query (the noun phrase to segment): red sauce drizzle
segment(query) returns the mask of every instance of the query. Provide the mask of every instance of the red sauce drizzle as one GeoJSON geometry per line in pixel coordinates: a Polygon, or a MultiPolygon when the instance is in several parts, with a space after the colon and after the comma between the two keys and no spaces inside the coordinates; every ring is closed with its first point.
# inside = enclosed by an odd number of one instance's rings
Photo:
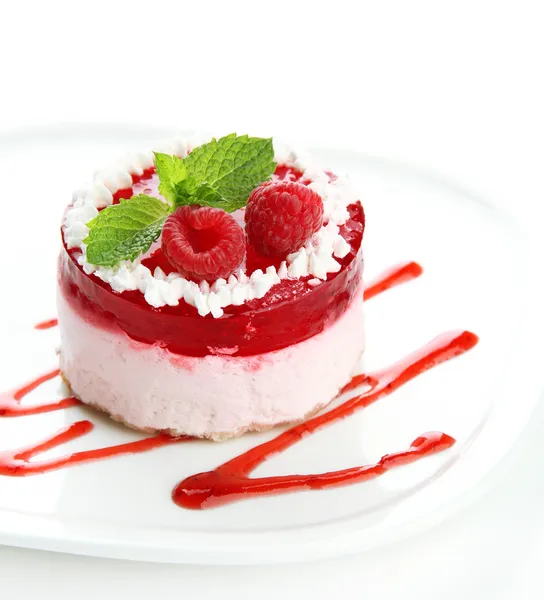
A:
{"type": "Polygon", "coordinates": [[[423,272],[422,266],[415,262],[407,262],[396,265],[385,271],[381,274],[373,281],[365,286],[364,297],[365,301],[369,300],[373,297],[391,288],[412,280],[420,276],[423,272]]]}
{"type": "MultiPolygon", "coordinates": [[[[284,493],[299,490],[320,489],[364,481],[381,475],[389,470],[451,447],[455,442],[454,438],[442,432],[427,432],[416,438],[407,450],[386,455],[374,464],[319,474],[250,478],[249,474],[259,465],[275,454],[281,452],[321,428],[346,417],[387,395],[430,368],[466,352],[478,342],[477,336],[467,331],[445,333],[431,341],[428,345],[389,367],[373,374],[356,376],[342,389],[341,394],[366,386],[366,390],[324,413],[289,429],[276,437],[232,459],[213,470],[188,477],[174,489],[172,496],[175,503],[188,509],[204,509],[259,495],[284,493]]],[[[0,475],[23,476],[41,473],[77,464],[120,455],[144,452],[163,446],[192,440],[186,436],[175,438],[162,434],[137,441],[98,449],[78,452],[43,461],[31,462],[32,457],[86,435],[94,428],[93,424],[86,420],[73,424],[37,444],[11,451],[0,452],[0,475]]],[[[59,369],[55,369],[12,391],[0,394],[0,416],[10,417],[34,414],[70,407],[81,403],[73,397],[27,408],[20,406],[21,400],[37,387],[59,375],[59,369]]],[[[366,287],[365,301],[395,286],[421,276],[422,269],[417,263],[409,262],[391,268],[366,287]]],[[[45,329],[57,325],[56,318],[37,325],[36,329],[45,329]]]]}
{"type": "Polygon", "coordinates": [[[58,325],[58,321],[55,317],[55,319],[51,319],[46,321],[41,322],[35,325],[34,328],[38,330],[44,330],[52,328],[58,325]]]}
{"type": "Polygon", "coordinates": [[[275,438],[258,446],[210,471],[186,478],[173,490],[173,501],[180,506],[191,509],[204,509],[258,495],[284,493],[288,491],[315,489],[344,485],[381,475],[388,470],[450,447],[456,442],[453,438],[443,433],[433,432],[420,435],[406,451],[385,456],[375,464],[319,474],[255,478],[247,477],[253,470],[271,456],[286,449],[320,428],[346,417],[391,393],[421,373],[472,348],[478,341],[478,337],[468,331],[446,333],[436,338],[428,345],[388,368],[369,376],[363,376],[356,385],[366,384],[371,388],[332,409],[286,431],[275,438]]]}
{"type": "Polygon", "coordinates": [[[174,438],[164,434],[141,440],[94,450],[82,451],[39,462],[29,462],[34,456],[83,436],[90,432],[95,426],[89,421],[85,420],[76,422],[39,443],[34,445],[12,451],[0,452],[0,475],[19,476],[24,476],[43,473],[63,467],[124,454],[132,454],[144,452],[163,446],[185,441],[191,438],[184,437],[174,438]]]}
{"type": "Polygon", "coordinates": [[[23,407],[20,403],[23,398],[42,384],[60,375],[60,369],[55,369],[44,374],[25,384],[19,388],[8,392],[0,393],[0,417],[10,417],[27,416],[66,408],[81,404],[76,398],[72,397],[65,398],[55,402],[51,402],[27,407],[23,407]]]}

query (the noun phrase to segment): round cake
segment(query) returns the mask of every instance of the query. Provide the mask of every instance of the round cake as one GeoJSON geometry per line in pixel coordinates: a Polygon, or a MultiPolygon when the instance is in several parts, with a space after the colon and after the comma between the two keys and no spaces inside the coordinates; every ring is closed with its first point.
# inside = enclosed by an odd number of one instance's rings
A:
{"type": "Polygon", "coordinates": [[[135,154],[96,174],[92,183],[76,192],[64,216],[58,274],[58,318],[61,337],[60,370],[76,397],[135,429],[221,440],[305,419],[329,403],[349,379],[364,349],[362,240],[365,222],[363,208],[348,179],[332,174],[290,150],[274,151],[272,139],[231,135],[201,143],[179,138],[158,144],[154,151],[135,154]]]}

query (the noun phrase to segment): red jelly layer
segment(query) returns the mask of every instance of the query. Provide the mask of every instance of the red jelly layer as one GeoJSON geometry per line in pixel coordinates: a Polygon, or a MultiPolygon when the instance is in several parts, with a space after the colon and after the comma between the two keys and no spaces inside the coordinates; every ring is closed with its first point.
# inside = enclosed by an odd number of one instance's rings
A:
{"type": "MultiPolygon", "coordinates": [[[[79,250],[68,250],[65,245],[59,257],[59,285],[65,297],[72,307],[93,325],[114,330],[119,328],[135,340],[162,346],[175,353],[191,356],[204,356],[212,354],[225,354],[231,356],[245,356],[265,353],[292,345],[318,334],[342,315],[356,295],[361,295],[363,263],[361,246],[364,228],[364,212],[359,202],[349,207],[350,219],[341,229],[341,233],[351,246],[351,251],[340,262],[343,268],[337,273],[330,273],[327,280],[314,288],[307,283],[310,277],[299,280],[284,280],[269,291],[264,298],[250,301],[241,306],[226,306],[224,316],[217,319],[210,315],[203,317],[182,299],[177,307],[166,306],[156,309],[149,305],[139,291],[118,293],[113,291],[109,285],[92,275],[85,274],[77,261],[79,250]]],[[[257,256],[249,250],[248,255],[248,272],[271,265],[270,259],[257,256]]],[[[144,263],[151,269],[158,265],[169,270],[163,255],[159,250],[144,263]]],[[[283,178],[286,167],[280,166],[277,173],[283,178]]]]}

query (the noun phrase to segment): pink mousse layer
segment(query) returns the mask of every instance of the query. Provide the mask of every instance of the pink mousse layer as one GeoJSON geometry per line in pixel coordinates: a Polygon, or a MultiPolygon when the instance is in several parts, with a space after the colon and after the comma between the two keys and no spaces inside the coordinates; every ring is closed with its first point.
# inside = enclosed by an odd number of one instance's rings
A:
{"type": "Polygon", "coordinates": [[[328,404],[348,380],[364,349],[363,293],[357,295],[343,315],[318,335],[283,349],[255,356],[241,357],[218,356],[190,357],[175,354],[159,346],[137,342],[126,335],[122,330],[112,331],[93,326],[72,309],[59,289],[58,296],[58,312],[61,341],[60,366],[75,395],[85,403],[99,408],[136,429],[148,431],[167,431],[173,435],[187,435],[222,440],[237,436],[249,431],[267,429],[279,424],[301,420],[328,404]]]}

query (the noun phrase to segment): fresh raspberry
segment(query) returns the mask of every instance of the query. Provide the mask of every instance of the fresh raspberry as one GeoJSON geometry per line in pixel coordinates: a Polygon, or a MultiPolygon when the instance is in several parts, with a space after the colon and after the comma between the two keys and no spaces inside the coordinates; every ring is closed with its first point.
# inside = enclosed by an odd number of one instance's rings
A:
{"type": "Polygon", "coordinates": [[[252,192],[249,198],[245,214],[246,230],[249,242],[258,253],[268,256],[284,256],[301,248],[310,237],[321,228],[323,220],[323,205],[321,197],[315,192],[303,184],[289,181],[264,182],[252,192]]]}
{"type": "Polygon", "coordinates": [[[219,208],[192,206],[180,206],[165,222],[162,233],[162,250],[171,264],[184,276],[195,281],[207,280],[212,281],[218,278],[228,278],[242,262],[245,254],[245,238],[244,231],[229,214],[219,208]]]}

